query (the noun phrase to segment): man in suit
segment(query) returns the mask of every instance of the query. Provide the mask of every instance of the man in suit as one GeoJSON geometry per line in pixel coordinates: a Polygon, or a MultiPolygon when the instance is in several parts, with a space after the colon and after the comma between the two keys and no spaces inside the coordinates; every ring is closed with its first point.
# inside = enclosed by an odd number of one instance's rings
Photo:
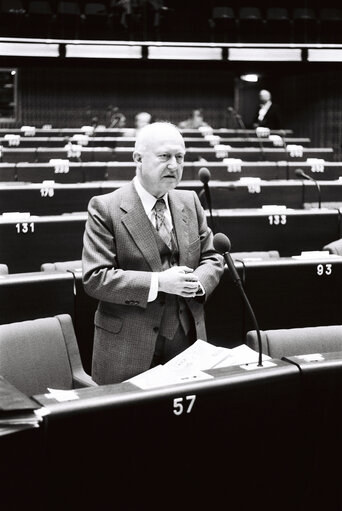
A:
{"type": "Polygon", "coordinates": [[[184,141],[178,129],[172,124],[159,122],[150,124],[141,130],[137,136],[133,157],[136,164],[136,175],[133,181],[111,193],[91,198],[88,209],[88,217],[84,237],[83,262],[83,281],[86,292],[100,301],[95,316],[95,328],[92,373],[94,380],[100,384],[121,382],[158,364],[163,364],[191,345],[197,339],[206,339],[203,305],[206,299],[218,283],[223,271],[223,258],[214,251],[211,231],[208,227],[203,209],[195,192],[191,191],[173,190],[181,180],[185,151],[184,141]]]}
{"type": "Polygon", "coordinates": [[[282,125],[280,117],[280,113],[279,106],[273,103],[271,93],[267,90],[264,89],[259,92],[259,99],[260,105],[255,117],[253,127],[266,127],[270,129],[281,129],[282,125]]]}

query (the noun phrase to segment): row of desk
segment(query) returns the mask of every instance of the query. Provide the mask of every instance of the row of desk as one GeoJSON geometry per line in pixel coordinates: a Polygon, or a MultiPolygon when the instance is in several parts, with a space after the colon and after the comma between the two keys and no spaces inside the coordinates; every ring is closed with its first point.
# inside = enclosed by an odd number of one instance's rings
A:
{"type": "Polygon", "coordinates": [[[203,511],[224,506],[239,511],[249,511],[256,508],[266,511],[322,511],[341,511],[340,475],[337,468],[342,454],[340,398],[342,387],[342,355],[338,353],[326,354],[318,361],[292,357],[271,360],[268,365],[253,370],[245,365],[204,371],[209,379],[165,386],[146,391],[130,383],[75,390],[72,400],[61,402],[44,394],[32,396],[32,407],[37,407],[42,417],[39,427],[2,437],[1,478],[3,484],[2,503],[6,510],[32,509],[56,511],[62,509],[113,509],[139,511],[147,509],[152,510],[196,509],[203,511]]]}
{"type": "MultiPolygon", "coordinates": [[[[24,148],[49,147],[63,147],[70,142],[75,144],[80,143],[89,147],[108,147],[112,148],[119,147],[128,147],[133,148],[135,143],[136,137],[116,136],[87,136],[83,139],[78,139],[78,135],[73,136],[56,136],[52,137],[34,136],[20,136],[16,141],[17,145],[24,148]]],[[[196,147],[200,148],[213,146],[214,141],[218,144],[229,145],[236,147],[274,147],[277,143],[281,145],[295,144],[305,146],[310,144],[310,139],[305,137],[285,137],[281,138],[280,142],[267,138],[244,136],[217,137],[216,139],[211,139],[207,137],[183,137],[186,148],[196,147]]],[[[0,145],[4,147],[11,147],[13,143],[13,138],[11,139],[5,136],[0,136],[0,145]]],[[[79,134],[82,138],[84,135],[79,134]]]]}
{"type": "MultiPolygon", "coordinates": [[[[39,136],[48,137],[52,136],[57,137],[63,137],[72,136],[76,134],[93,133],[92,136],[101,137],[109,136],[116,137],[135,137],[135,128],[107,128],[103,126],[98,126],[94,128],[90,126],[77,127],[71,128],[59,128],[45,127],[39,128],[28,126],[21,128],[0,128],[0,136],[4,136],[7,134],[11,134],[24,135],[31,132],[33,127],[35,135],[33,136],[39,136]]],[[[250,136],[252,137],[256,135],[256,129],[239,129],[213,128],[209,130],[214,135],[222,137],[245,136],[250,136]]],[[[202,131],[199,129],[180,129],[181,132],[184,137],[191,137],[202,138],[208,131],[208,130],[202,131]]],[[[283,130],[270,130],[270,134],[275,134],[284,137],[293,136],[293,130],[285,129],[283,130]]]]}
{"type": "MultiPolygon", "coordinates": [[[[86,211],[90,199],[94,196],[110,193],[129,181],[116,180],[84,183],[53,183],[49,182],[37,183],[0,183],[0,214],[8,212],[24,211],[36,215],[51,215],[75,212],[86,211]]],[[[299,209],[318,205],[318,191],[314,183],[300,180],[241,180],[233,182],[209,181],[213,209],[260,208],[273,205],[283,205],[289,208],[299,209]]],[[[331,207],[342,204],[342,180],[325,180],[320,182],[322,204],[331,207]]],[[[208,207],[202,192],[203,186],[199,180],[193,181],[189,180],[180,182],[178,189],[193,190],[200,195],[203,206],[208,207]]]]}
{"type": "MultiPolygon", "coordinates": [[[[342,162],[325,161],[318,165],[305,161],[300,162],[287,160],[275,162],[195,162],[185,162],[183,170],[183,180],[197,180],[199,168],[205,167],[210,171],[211,179],[222,181],[235,181],[241,178],[252,177],[264,180],[277,180],[296,179],[295,171],[299,168],[315,180],[335,180],[342,177],[342,162]]],[[[69,161],[67,168],[62,170],[51,163],[0,163],[0,182],[23,182],[40,183],[45,180],[53,180],[60,183],[78,183],[107,180],[128,180],[134,177],[136,170],[135,162],[81,162],[69,161]]]]}
{"type": "MultiPolygon", "coordinates": [[[[246,291],[262,330],[340,324],[342,315],[342,256],[321,256],[317,259],[293,258],[283,258],[265,261],[250,260],[236,263],[246,291]]],[[[93,334],[93,320],[97,301],[85,294],[83,289],[81,271],[69,272],[37,272],[12,274],[0,278],[0,301],[2,305],[0,313],[0,324],[68,313],[73,319],[82,359],[85,368],[89,373],[91,365],[93,334]]],[[[206,303],[206,322],[208,338],[215,345],[231,348],[244,342],[247,330],[254,329],[238,291],[227,269],[219,284],[206,303]]]]}
{"type": "MultiPolygon", "coordinates": [[[[215,232],[223,232],[230,238],[233,252],[260,251],[277,250],[281,256],[299,255],[303,251],[322,250],[325,245],[342,237],[341,209],[318,209],[306,210],[263,208],[265,209],[217,210],[213,212],[213,225],[209,216],[208,221],[215,232]]],[[[10,273],[29,271],[39,271],[41,264],[49,262],[75,260],[81,260],[84,228],[87,217],[87,212],[39,216],[11,215],[0,216],[0,262],[8,265],[10,273]]]]}
{"type": "MultiPolygon", "coordinates": [[[[218,152],[212,147],[205,147],[201,148],[193,147],[189,147],[186,152],[186,159],[189,161],[221,161],[225,157],[241,159],[244,161],[277,161],[290,159],[294,161],[306,161],[307,158],[317,158],[332,161],[334,156],[333,148],[318,148],[304,147],[300,155],[292,155],[284,148],[256,147],[234,147],[218,152]]],[[[68,159],[69,150],[64,147],[4,147],[1,151],[1,161],[10,163],[17,162],[49,162],[50,159],[68,159]]],[[[132,161],[133,148],[119,146],[114,148],[110,147],[94,147],[82,146],[79,158],[80,161],[91,161],[95,162],[100,161],[115,161],[128,162],[132,161]]]]}

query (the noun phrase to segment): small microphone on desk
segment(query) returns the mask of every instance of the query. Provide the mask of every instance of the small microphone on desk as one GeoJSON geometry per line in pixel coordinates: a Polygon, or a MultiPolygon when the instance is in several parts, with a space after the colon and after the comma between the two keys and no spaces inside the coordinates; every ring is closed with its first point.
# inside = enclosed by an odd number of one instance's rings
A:
{"type": "Polygon", "coordinates": [[[207,168],[203,167],[199,169],[198,176],[199,180],[203,183],[203,190],[205,194],[206,200],[208,207],[210,215],[212,229],[215,233],[214,222],[212,212],[212,206],[210,189],[208,183],[210,179],[211,175],[210,171],[207,168]]]}
{"type": "Polygon", "coordinates": [[[320,210],[321,206],[321,189],[319,184],[318,181],[313,178],[307,174],[301,169],[296,169],[295,171],[295,175],[304,179],[314,182],[317,188],[318,194],[318,207],[320,210]]]}
{"type": "Polygon", "coordinates": [[[255,329],[257,333],[258,343],[258,350],[259,354],[258,361],[258,366],[262,366],[262,347],[260,330],[253,310],[245,292],[239,275],[236,268],[233,260],[230,253],[231,247],[231,243],[229,239],[225,234],[221,233],[215,234],[213,239],[214,249],[223,256],[230,272],[234,282],[237,286],[249,312],[253,322],[255,329]]]}

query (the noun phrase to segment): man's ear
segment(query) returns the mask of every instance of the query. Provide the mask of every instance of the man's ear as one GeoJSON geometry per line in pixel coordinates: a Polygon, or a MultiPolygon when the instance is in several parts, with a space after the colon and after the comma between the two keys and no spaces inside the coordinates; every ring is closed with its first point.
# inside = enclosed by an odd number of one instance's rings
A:
{"type": "Polygon", "coordinates": [[[142,159],[141,153],[140,153],[136,151],[134,151],[133,154],[133,160],[137,163],[141,163],[142,159]]]}

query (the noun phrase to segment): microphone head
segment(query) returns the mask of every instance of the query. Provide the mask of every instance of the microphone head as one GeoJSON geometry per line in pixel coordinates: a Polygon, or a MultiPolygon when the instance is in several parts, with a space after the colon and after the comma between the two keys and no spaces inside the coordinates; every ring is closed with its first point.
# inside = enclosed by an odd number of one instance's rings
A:
{"type": "Polygon", "coordinates": [[[218,233],[214,235],[213,239],[213,243],[215,251],[221,254],[225,253],[230,252],[231,248],[231,243],[229,239],[225,234],[221,233],[218,233]]]}
{"type": "Polygon", "coordinates": [[[203,167],[199,169],[198,176],[200,180],[203,184],[207,184],[209,181],[211,176],[210,172],[207,168],[203,167]]]}
{"type": "Polygon", "coordinates": [[[296,169],[295,171],[295,175],[299,177],[304,177],[304,173],[302,169],[296,169]]]}

